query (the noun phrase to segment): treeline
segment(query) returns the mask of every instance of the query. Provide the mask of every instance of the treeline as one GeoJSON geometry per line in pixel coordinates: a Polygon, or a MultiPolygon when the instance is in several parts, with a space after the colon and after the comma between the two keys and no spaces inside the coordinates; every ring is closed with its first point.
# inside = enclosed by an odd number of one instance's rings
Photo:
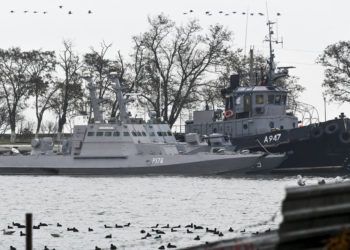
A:
{"type": "MultiPolygon", "coordinates": [[[[23,111],[34,106],[36,118],[34,133],[39,133],[44,120],[44,116],[47,111],[53,112],[58,119],[58,124],[48,123],[44,125],[57,132],[59,137],[72,113],[86,113],[91,120],[92,113],[88,95],[81,74],[89,72],[92,76],[96,85],[97,96],[103,105],[105,114],[110,117],[118,117],[118,103],[109,76],[110,72],[117,72],[120,81],[128,92],[137,92],[141,104],[156,112],[157,117],[172,125],[176,122],[182,110],[193,108],[200,103],[205,102],[213,106],[221,102],[220,89],[226,86],[229,80],[229,75],[235,72],[242,76],[245,83],[249,68],[249,62],[240,49],[232,47],[232,33],[221,25],[215,25],[204,31],[197,21],[191,21],[183,25],[178,25],[163,14],[148,19],[149,26],[148,30],[132,38],[133,45],[132,52],[126,59],[118,50],[114,59],[107,58],[112,51],[111,44],[101,43],[100,49],[92,48],[90,52],[81,56],[75,51],[71,41],[63,41],[63,48],[61,52],[39,50],[23,51],[19,48],[0,49],[0,130],[5,131],[11,130],[11,141],[15,140],[17,126],[23,123],[23,111]],[[33,99],[33,104],[27,101],[33,99]]],[[[295,78],[291,78],[288,83],[283,82],[292,92],[295,98],[303,88],[297,84],[295,78]]],[[[255,56],[254,68],[259,69],[265,66],[266,60],[262,55],[255,56]]]]}

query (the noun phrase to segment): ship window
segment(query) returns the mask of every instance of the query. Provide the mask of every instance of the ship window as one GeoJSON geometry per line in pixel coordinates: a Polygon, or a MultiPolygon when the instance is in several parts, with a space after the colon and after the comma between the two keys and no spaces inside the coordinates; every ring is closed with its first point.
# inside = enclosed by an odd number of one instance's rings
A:
{"type": "Polygon", "coordinates": [[[97,131],[96,136],[103,136],[103,132],[98,132],[97,131]]]}
{"type": "Polygon", "coordinates": [[[155,133],[154,132],[150,132],[149,135],[151,136],[155,136],[155,133]]]}
{"type": "Polygon", "coordinates": [[[143,130],[142,135],[145,136],[146,136],[146,134],[143,130]]]}
{"type": "Polygon", "coordinates": [[[275,100],[274,95],[268,95],[268,104],[274,104],[275,102],[275,100]]]}
{"type": "Polygon", "coordinates": [[[241,103],[241,97],[236,97],[236,98],[235,102],[237,106],[238,105],[241,103]]]}
{"type": "Polygon", "coordinates": [[[88,132],[87,136],[94,136],[95,134],[95,132],[88,132]]]}
{"type": "Polygon", "coordinates": [[[286,95],[282,95],[282,97],[281,104],[283,105],[287,104],[286,103],[287,96],[286,95]]]}
{"type": "Polygon", "coordinates": [[[276,95],[275,98],[275,103],[276,105],[280,105],[281,103],[281,96],[280,95],[276,95]]]}
{"type": "Polygon", "coordinates": [[[256,95],[256,100],[255,98],[256,104],[264,104],[264,95],[256,95]]]}
{"type": "Polygon", "coordinates": [[[162,136],[167,136],[167,133],[165,132],[161,132],[162,134],[162,136]]]}
{"type": "Polygon", "coordinates": [[[138,131],[137,134],[138,136],[142,136],[142,133],[138,131]]]}
{"type": "Polygon", "coordinates": [[[132,133],[133,136],[137,136],[137,134],[134,130],[132,133]]]}
{"type": "Polygon", "coordinates": [[[120,136],[120,132],[118,131],[114,132],[113,131],[113,136],[120,136]]]}
{"type": "Polygon", "coordinates": [[[157,132],[158,137],[159,136],[162,136],[162,132],[157,132]]]}
{"type": "Polygon", "coordinates": [[[269,124],[270,128],[274,128],[274,122],[271,121],[269,124]]]}
{"type": "Polygon", "coordinates": [[[123,135],[126,136],[130,136],[130,133],[128,132],[123,132],[123,135]]]}
{"type": "Polygon", "coordinates": [[[168,136],[172,136],[172,132],[170,131],[168,131],[167,134],[168,136]]]}
{"type": "Polygon", "coordinates": [[[112,136],[112,132],[105,132],[104,135],[107,136],[112,136]]]}

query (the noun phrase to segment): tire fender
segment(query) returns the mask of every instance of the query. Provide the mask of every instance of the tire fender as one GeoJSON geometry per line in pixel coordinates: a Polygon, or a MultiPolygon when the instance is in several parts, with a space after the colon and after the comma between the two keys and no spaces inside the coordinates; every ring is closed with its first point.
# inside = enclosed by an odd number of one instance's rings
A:
{"type": "Polygon", "coordinates": [[[332,123],[328,124],[325,128],[325,133],[329,135],[336,133],[339,129],[339,125],[336,123],[332,123]]]}

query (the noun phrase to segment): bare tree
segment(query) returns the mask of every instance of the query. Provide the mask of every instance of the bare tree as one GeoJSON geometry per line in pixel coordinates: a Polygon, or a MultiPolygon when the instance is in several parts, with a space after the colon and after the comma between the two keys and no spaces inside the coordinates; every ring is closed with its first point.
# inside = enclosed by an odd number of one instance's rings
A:
{"type": "Polygon", "coordinates": [[[55,93],[58,89],[58,85],[54,84],[54,80],[52,74],[55,69],[56,61],[55,52],[51,51],[33,51],[33,54],[30,66],[28,67],[31,77],[30,81],[32,86],[31,89],[31,93],[35,99],[35,108],[37,123],[35,134],[36,138],[38,135],[45,111],[47,111],[50,107],[50,103],[51,99],[55,93]]]}
{"type": "Polygon", "coordinates": [[[9,125],[8,114],[6,106],[0,101],[0,134],[4,134],[8,129],[9,125]]]}
{"type": "Polygon", "coordinates": [[[339,42],[329,45],[319,57],[317,61],[320,64],[325,67],[325,78],[322,85],[325,89],[325,93],[331,97],[333,101],[346,102],[350,102],[350,41],[339,41],[339,42]]]}
{"type": "Polygon", "coordinates": [[[100,52],[91,47],[91,52],[84,55],[84,68],[90,72],[93,78],[96,85],[97,93],[97,98],[103,98],[108,92],[110,88],[111,82],[108,77],[111,69],[111,60],[107,59],[106,55],[109,49],[111,48],[112,44],[107,44],[103,41],[100,46],[100,52]]]}
{"type": "Polygon", "coordinates": [[[196,101],[198,93],[204,85],[201,83],[201,79],[209,69],[217,63],[228,48],[228,43],[232,34],[219,25],[211,26],[207,34],[202,34],[202,30],[197,21],[191,21],[184,26],[176,26],[174,22],[164,15],[159,15],[153,18],[149,18],[150,30],[134,38],[135,50],[133,57],[135,70],[143,77],[137,79],[137,88],[142,91],[141,95],[152,107],[156,111],[157,117],[161,117],[172,126],[175,122],[185,106],[196,101]]]}
{"type": "Polygon", "coordinates": [[[11,131],[11,142],[14,143],[16,136],[16,128],[17,118],[20,113],[26,106],[25,100],[27,100],[29,96],[30,84],[30,76],[28,73],[28,67],[30,64],[32,57],[32,52],[22,52],[20,48],[11,48],[7,50],[0,49],[0,77],[1,91],[4,95],[6,105],[7,109],[9,122],[11,131]]]}
{"type": "Polygon", "coordinates": [[[80,78],[79,72],[81,65],[79,57],[73,50],[72,43],[68,41],[63,41],[64,49],[59,56],[58,63],[57,61],[59,67],[62,71],[64,76],[62,80],[58,80],[55,84],[57,84],[57,90],[54,95],[51,99],[51,106],[58,116],[58,124],[57,139],[60,140],[63,129],[67,121],[69,112],[71,110],[76,110],[80,105],[79,101],[83,100],[82,99],[81,76],[80,78]]]}

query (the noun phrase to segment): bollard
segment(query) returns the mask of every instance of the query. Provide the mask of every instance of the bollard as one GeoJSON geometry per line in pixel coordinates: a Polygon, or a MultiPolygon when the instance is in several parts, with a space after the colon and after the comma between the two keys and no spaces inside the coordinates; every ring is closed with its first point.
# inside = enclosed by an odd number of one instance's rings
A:
{"type": "Polygon", "coordinates": [[[32,215],[31,213],[27,213],[26,216],[26,250],[31,250],[33,249],[32,238],[32,215]]]}
{"type": "Polygon", "coordinates": [[[288,188],[286,197],[282,205],[283,222],[279,225],[279,242],[276,249],[281,250],[307,249],[350,249],[348,245],[350,241],[348,238],[350,225],[350,181],[336,184],[335,183],[318,186],[309,186],[293,188],[288,188]],[[335,244],[333,248],[328,246],[335,244]]]}

